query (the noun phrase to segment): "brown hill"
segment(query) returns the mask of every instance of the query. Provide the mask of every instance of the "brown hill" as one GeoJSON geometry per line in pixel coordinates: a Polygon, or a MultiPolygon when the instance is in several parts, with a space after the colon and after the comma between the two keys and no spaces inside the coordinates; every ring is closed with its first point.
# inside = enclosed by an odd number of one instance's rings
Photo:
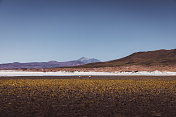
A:
{"type": "Polygon", "coordinates": [[[92,63],[84,65],[78,66],[75,67],[77,68],[90,68],[107,67],[111,67],[128,66],[134,65],[151,66],[171,66],[176,65],[176,49],[168,50],[161,49],[163,50],[150,51],[144,52],[140,52],[134,53],[126,57],[119,59],[111,61],[105,62],[92,63]]]}

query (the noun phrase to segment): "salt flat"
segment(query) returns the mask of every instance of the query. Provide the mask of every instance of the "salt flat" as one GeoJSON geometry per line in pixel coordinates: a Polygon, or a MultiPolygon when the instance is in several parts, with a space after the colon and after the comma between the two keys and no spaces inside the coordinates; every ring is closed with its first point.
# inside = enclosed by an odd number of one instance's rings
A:
{"type": "Polygon", "coordinates": [[[0,70],[0,76],[91,76],[89,75],[98,76],[176,76],[176,72],[166,72],[168,71],[164,72],[156,71],[150,72],[146,71],[132,72],[77,72],[79,71],[71,72],[66,72],[62,71],[54,72],[35,72],[23,71],[7,70],[0,70]]]}

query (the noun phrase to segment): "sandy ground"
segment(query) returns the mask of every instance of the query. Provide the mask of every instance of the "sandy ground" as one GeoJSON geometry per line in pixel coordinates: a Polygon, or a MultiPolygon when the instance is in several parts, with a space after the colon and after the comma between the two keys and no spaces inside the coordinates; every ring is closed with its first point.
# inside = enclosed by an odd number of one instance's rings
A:
{"type": "Polygon", "coordinates": [[[88,72],[92,71],[97,72],[118,72],[116,71],[121,72],[126,72],[133,71],[131,72],[138,71],[163,71],[161,72],[165,71],[176,72],[176,66],[143,66],[137,65],[134,65],[130,66],[126,66],[112,67],[108,67],[92,68],[56,68],[40,69],[22,69],[25,71],[39,71],[50,72],[54,71],[52,72],[61,71],[81,71],[88,72]]]}

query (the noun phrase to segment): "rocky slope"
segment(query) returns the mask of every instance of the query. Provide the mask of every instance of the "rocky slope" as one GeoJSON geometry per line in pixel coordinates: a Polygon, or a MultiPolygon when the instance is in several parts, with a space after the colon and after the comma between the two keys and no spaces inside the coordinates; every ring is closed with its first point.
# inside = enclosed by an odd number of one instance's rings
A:
{"type": "Polygon", "coordinates": [[[111,61],[105,62],[92,63],[84,65],[78,66],[76,67],[85,68],[92,68],[107,67],[111,67],[128,66],[136,65],[145,66],[175,66],[176,64],[176,49],[171,49],[173,50],[158,50],[154,51],[140,52],[134,53],[126,57],[119,59],[111,61]]]}

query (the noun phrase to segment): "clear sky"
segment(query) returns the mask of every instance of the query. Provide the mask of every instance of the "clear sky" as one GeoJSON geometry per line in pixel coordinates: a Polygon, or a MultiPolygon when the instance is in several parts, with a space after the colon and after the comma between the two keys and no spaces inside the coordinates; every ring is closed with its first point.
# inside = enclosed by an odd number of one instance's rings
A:
{"type": "Polygon", "coordinates": [[[172,49],[176,48],[176,0],[0,0],[0,63],[15,62],[49,61],[51,60],[64,61],[77,59],[83,56],[92,58],[96,58],[105,61],[111,60],[123,57],[137,51],[144,51],[162,49],[172,49]]]}

